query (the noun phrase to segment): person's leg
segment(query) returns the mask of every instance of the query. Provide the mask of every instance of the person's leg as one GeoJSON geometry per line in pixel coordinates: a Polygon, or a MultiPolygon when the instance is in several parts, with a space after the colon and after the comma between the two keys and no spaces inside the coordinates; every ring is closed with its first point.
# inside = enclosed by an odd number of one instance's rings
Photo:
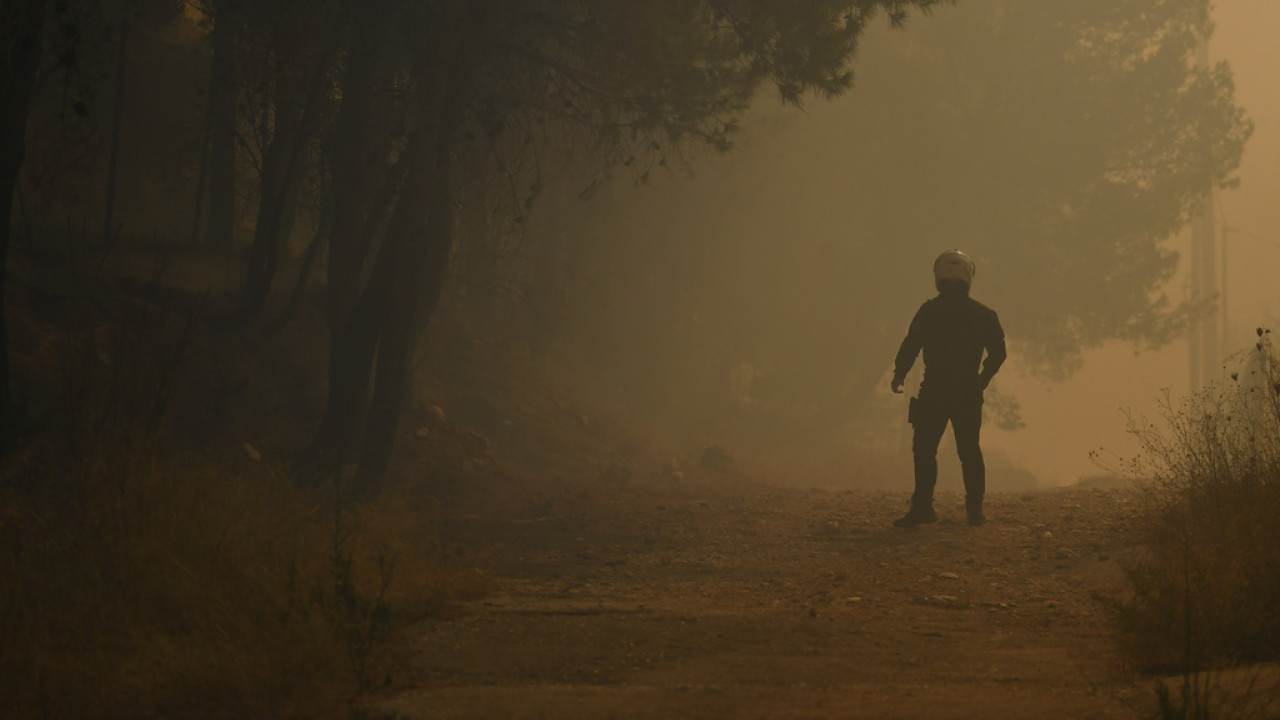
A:
{"type": "Polygon", "coordinates": [[[911,509],[906,516],[895,523],[902,528],[936,521],[936,515],[933,510],[932,504],[937,475],[937,449],[948,422],[948,417],[945,408],[922,397],[919,402],[913,437],[914,488],[911,509]]]}
{"type": "Polygon", "coordinates": [[[981,525],[985,520],[982,509],[985,492],[985,463],[980,444],[980,433],[982,418],[982,406],[981,401],[958,403],[952,412],[952,424],[955,437],[957,452],[961,461],[963,478],[966,494],[966,507],[971,525],[981,525]]]}

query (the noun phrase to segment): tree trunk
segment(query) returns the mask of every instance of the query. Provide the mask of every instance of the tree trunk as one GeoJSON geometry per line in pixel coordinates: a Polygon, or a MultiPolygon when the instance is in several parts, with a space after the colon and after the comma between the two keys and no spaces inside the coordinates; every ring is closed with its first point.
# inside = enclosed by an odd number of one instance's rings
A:
{"type": "Polygon", "coordinates": [[[239,10],[237,0],[220,0],[217,4],[214,28],[212,32],[212,58],[207,125],[209,137],[208,160],[208,210],[207,241],[209,246],[222,253],[230,253],[234,246],[236,206],[236,146],[238,87],[235,66],[235,39],[239,10]]]}
{"type": "Polygon", "coordinates": [[[304,149],[314,132],[325,89],[324,77],[333,49],[325,47],[318,52],[301,91],[291,88],[287,76],[287,69],[281,69],[278,81],[274,131],[263,161],[259,210],[240,302],[235,312],[217,324],[223,327],[232,327],[251,321],[266,304],[279,263],[286,227],[291,227],[291,203],[296,203],[301,180],[304,149]]]}
{"type": "Polygon", "coordinates": [[[372,28],[375,23],[368,3],[353,6],[349,17],[352,35],[342,85],[342,99],[336,120],[331,154],[332,186],[332,231],[330,243],[327,283],[327,317],[331,335],[336,338],[344,327],[359,293],[359,283],[370,246],[369,221],[373,213],[373,189],[379,185],[370,171],[379,164],[371,147],[376,87],[382,79],[379,73],[382,58],[372,28]]]}
{"type": "MultiPolygon", "coordinates": [[[[390,238],[382,247],[363,292],[360,285],[380,210],[374,197],[379,169],[386,169],[373,150],[375,91],[382,79],[380,46],[374,32],[378,25],[369,4],[352,4],[349,16],[351,37],[342,84],[342,95],[331,144],[332,212],[327,269],[326,312],[330,336],[327,392],[328,400],[316,433],[309,447],[301,453],[301,464],[324,463],[327,457],[342,462],[346,446],[354,436],[367,403],[373,363],[389,299],[391,280],[397,259],[392,247],[397,238],[390,238]]],[[[384,205],[389,205],[396,194],[399,178],[383,174],[384,205]]],[[[403,171],[410,164],[403,157],[398,164],[403,171]]]]}
{"type": "Polygon", "coordinates": [[[372,493],[378,490],[388,467],[409,380],[409,367],[421,331],[437,307],[451,258],[453,242],[452,151],[461,116],[462,98],[471,76],[464,61],[466,42],[459,37],[447,74],[447,83],[437,111],[435,132],[426,157],[416,155],[397,208],[397,221],[390,230],[397,234],[418,234],[417,243],[399,242],[405,248],[404,261],[398,264],[378,353],[378,363],[373,396],[366,421],[355,485],[358,492],[372,493]],[[415,200],[424,194],[415,188],[426,190],[425,209],[415,200]]]}
{"type": "Polygon", "coordinates": [[[15,441],[21,421],[14,406],[11,385],[5,299],[7,279],[7,264],[14,197],[25,155],[25,134],[35,78],[43,47],[43,32],[47,2],[26,0],[1,0],[0,8],[0,52],[5,52],[4,73],[0,77],[0,447],[9,447],[15,441]]]}
{"type": "MultiPolygon", "coordinates": [[[[423,90],[434,91],[419,99],[418,123],[395,170],[407,172],[370,278],[340,332],[332,338],[329,403],[315,438],[302,462],[338,453],[359,425],[356,419],[366,405],[375,355],[377,361],[372,402],[368,407],[356,480],[357,493],[375,493],[387,468],[404,397],[409,365],[419,331],[437,304],[448,268],[452,246],[452,196],[450,156],[461,115],[463,93],[471,77],[463,61],[469,32],[481,15],[471,11],[450,39],[451,51],[435,59],[445,61],[431,68],[429,59],[416,69],[423,90]]],[[[350,131],[369,119],[353,115],[339,121],[339,127],[350,131]]],[[[363,226],[372,225],[377,201],[371,203],[363,226]]],[[[335,244],[358,240],[349,234],[339,241],[335,206],[335,244]]],[[[342,181],[354,182],[358,176],[347,175],[342,181]]],[[[354,230],[356,223],[349,218],[345,226],[354,230]]],[[[360,160],[355,154],[343,162],[360,160]]],[[[338,252],[354,250],[350,244],[338,252]]],[[[341,298],[332,307],[340,310],[341,298]]],[[[344,280],[358,279],[358,273],[344,280]]]]}
{"type": "MultiPolygon", "coordinates": [[[[410,382],[409,371],[421,329],[437,306],[448,270],[453,241],[452,197],[448,159],[451,133],[442,133],[436,152],[441,156],[424,180],[431,184],[425,214],[414,229],[424,235],[405,252],[405,262],[398,264],[379,346],[373,395],[366,420],[355,487],[360,491],[371,494],[376,492],[386,472],[395,440],[397,427],[410,382]]],[[[404,194],[400,205],[418,205],[413,200],[415,194],[404,194]]],[[[420,182],[406,185],[409,190],[421,187],[420,182]]]]}
{"type": "Polygon", "coordinates": [[[352,436],[365,409],[373,363],[391,295],[392,278],[400,258],[393,239],[389,239],[380,253],[369,281],[352,310],[343,329],[331,338],[331,346],[327,404],[315,437],[304,456],[322,457],[335,456],[341,459],[345,445],[352,436]]]}

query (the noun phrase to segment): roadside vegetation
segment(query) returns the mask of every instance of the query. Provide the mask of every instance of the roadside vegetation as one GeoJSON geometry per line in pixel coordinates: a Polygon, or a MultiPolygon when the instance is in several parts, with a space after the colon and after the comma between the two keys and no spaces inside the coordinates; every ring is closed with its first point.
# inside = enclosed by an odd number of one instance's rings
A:
{"type": "MultiPolygon", "coordinates": [[[[1226,65],[1198,69],[1191,59],[1210,29],[1210,2],[1125,2],[1099,14],[1091,4],[1015,0],[812,0],[805,2],[372,2],[349,0],[7,2],[0,39],[13,61],[0,69],[0,708],[7,717],[344,717],[353,697],[397,682],[396,630],[489,588],[473,562],[463,562],[434,535],[444,495],[464,481],[499,475],[485,456],[491,441],[508,455],[621,484],[639,472],[630,440],[609,436],[613,408],[658,430],[718,450],[667,463],[666,478],[683,479],[684,468],[730,476],[745,449],[886,444],[859,429],[883,425],[873,391],[894,342],[880,313],[857,308],[908,307],[919,257],[933,257],[937,238],[983,246],[1037,272],[1011,272],[993,302],[1011,309],[1010,336],[1025,343],[1029,365],[1060,379],[1079,367],[1082,350],[1119,338],[1159,347],[1176,337],[1192,308],[1169,305],[1158,290],[1174,276],[1176,256],[1160,244],[1191,218],[1207,182],[1229,186],[1251,131],[1226,65]],[[711,198],[674,183],[733,148],[745,120],[772,125],[752,104],[773,94],[787,105],[835,99],[851,90],[865,36],[876,69],[829,134],[805,129],[806,143],[778,149],[778,158],[828,158],[828,172],[776,163],[739,173],[711,198]],[[649,185],[683,194],[689,210],[656,210],[622,188],[649,185]],[[568,389],[552,393],[528,379],[535,367],[568,389]],[[518,362],[477,369],[505,353],[518,362]],[[584,412],[575,396],[611,411],[584,412]]],[[[1198,609],[1218,602],[1192,582],[1194,562],[1218,563],[1177,501],[1193,486],[1178,464],[1183,444],[1155,456],[1169,460],[1168,481],[1152,492],[1159,526],[1151,568],[1135,572],[1134,633],[1178,616],[1177,603],[1198,609]]],[[[989,404],[1016,426],[1016,399],[989,404]]],[[[1187,610],[1185,627],[1218,632],[1187,610]]],[[[1231,644],[1231,658],[1264,654],[1231,644]]]]}
{"type": "Polygon", "coordinates": [[[346,717],[361,694],[405,680],[395,652],[398,631],[416,620],[445,612],[451,602],[485,593],[489,583],[470,563],[465,569],[433,534],[436,504],[401,487],[368,502],[336,504],[333,479],[315,488],[299,488],[265,452],[239,439],[227,444],[221,434],[191,437],[193,426],[176,420],[210,413],[195,391],[215,384],[199,365],[207,334],[200,303],[185,297],[161,303],[102,287],[62,297],[76,312],[38,316],[21,295],[14,313],[43,356],[17,355],[31,386],[48,390],[22,448],[8,456],[0,470],[0,575],[0,694],[6,717],[346,717]]]}
{"type": "MultiPolygon", "coordinates": [[[[1127,568],[1131,595],[1120,607],[1122,624],[1139,665],[1148,671],[1182,674],[1182,688],[1160,689],[1160,704],[1164,717],[1224,717],[1223,703],[1241,704],[1246,698],[1226,698],[1230,691],[1215,683],[1216,673],[1239,667],[1254,667],[1280,660],[1280,460],[1280,371],[1269,330],[1258,328],[1255,348],[1236,357],[1234,368],[1224,383],[1203,389],[1178,405],[1167,401],[1162,423],[1135,421],[1133,431],[1142,443],[1142,456],[1135,461],[1135,473],[1147,479],[1143,559],[1127,568]]],[[[1267,683],[1267,670],[1247,673],[1248,681],[1234,692],[1254,695],[1257,703],[1279,697],[1267,683]]],[[[1268,718],[1240,709],[1233,716],[1268,718]]]]}

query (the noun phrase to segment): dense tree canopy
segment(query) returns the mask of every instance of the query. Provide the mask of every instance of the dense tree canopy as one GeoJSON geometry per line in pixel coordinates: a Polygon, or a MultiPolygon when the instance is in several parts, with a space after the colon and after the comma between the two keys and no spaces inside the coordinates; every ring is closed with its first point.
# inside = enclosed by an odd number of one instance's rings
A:
{"type": "Polygon", "coordinates": [[[643,397],[671,386],[667,409],[676,412],[749,404],[752,415],[786,421],[784,427],[810,432],[858,412],[881,379],[914,308],[932,292],[928,266],[939,251],[962,246],[978,258],[975,295],[1000,311],[1020,365],[1057,379],[1079,368],[1083,350],[1117,339],[1152,347],[1170,341],[1191,309],[1163,295],[1179,257],[1166,243],[1196,212],[1210,185],[1229,182],[1251,127],[1233,100],[1229,68],[1196,69],[1197,42],[1211,30],[1204,0],[1055,1],[969,0],[897,33],[874,38],[860,59],[858,89],[852,100],[815,108],[807,119],[755,121],[749,154],[706,172],[707,182],[675,183],[640,200],[617,198],[599,209],[598,222],[616,228],[619,242],[594,255],[583,291],[600,310],[582,326],[601,339],[593,346],[625,368],[620,381],[643,397]],[[753,377],[744,398],[743,372],[753,377]]]}

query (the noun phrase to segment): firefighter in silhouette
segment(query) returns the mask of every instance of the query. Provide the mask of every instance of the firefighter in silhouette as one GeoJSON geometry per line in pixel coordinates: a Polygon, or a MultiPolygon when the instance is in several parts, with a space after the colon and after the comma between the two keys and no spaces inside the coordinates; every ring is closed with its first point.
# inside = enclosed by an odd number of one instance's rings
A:
{"type": "Polygon", "coordinates": [[[908,528],[937,521],[932,501],[937,475],[937,449],[948,422],[952,425],[957,452],[962,466],[968,524],[975,527],[984,524],[985,465],[979,442],[984,391],[1006,358],[1004,335],[996,313],[969,296],[976,265],[966,253],[956,250],[942,253],[933,264],[937,296],[925,302],[917,312],[897,354],[891,388],[894,393],[903,393],[904,378],[922,350],[925,370],[918,397],[911,399],[909,420],[913,427],[914,491],[910,510],[893,525],[908,528]]]}

